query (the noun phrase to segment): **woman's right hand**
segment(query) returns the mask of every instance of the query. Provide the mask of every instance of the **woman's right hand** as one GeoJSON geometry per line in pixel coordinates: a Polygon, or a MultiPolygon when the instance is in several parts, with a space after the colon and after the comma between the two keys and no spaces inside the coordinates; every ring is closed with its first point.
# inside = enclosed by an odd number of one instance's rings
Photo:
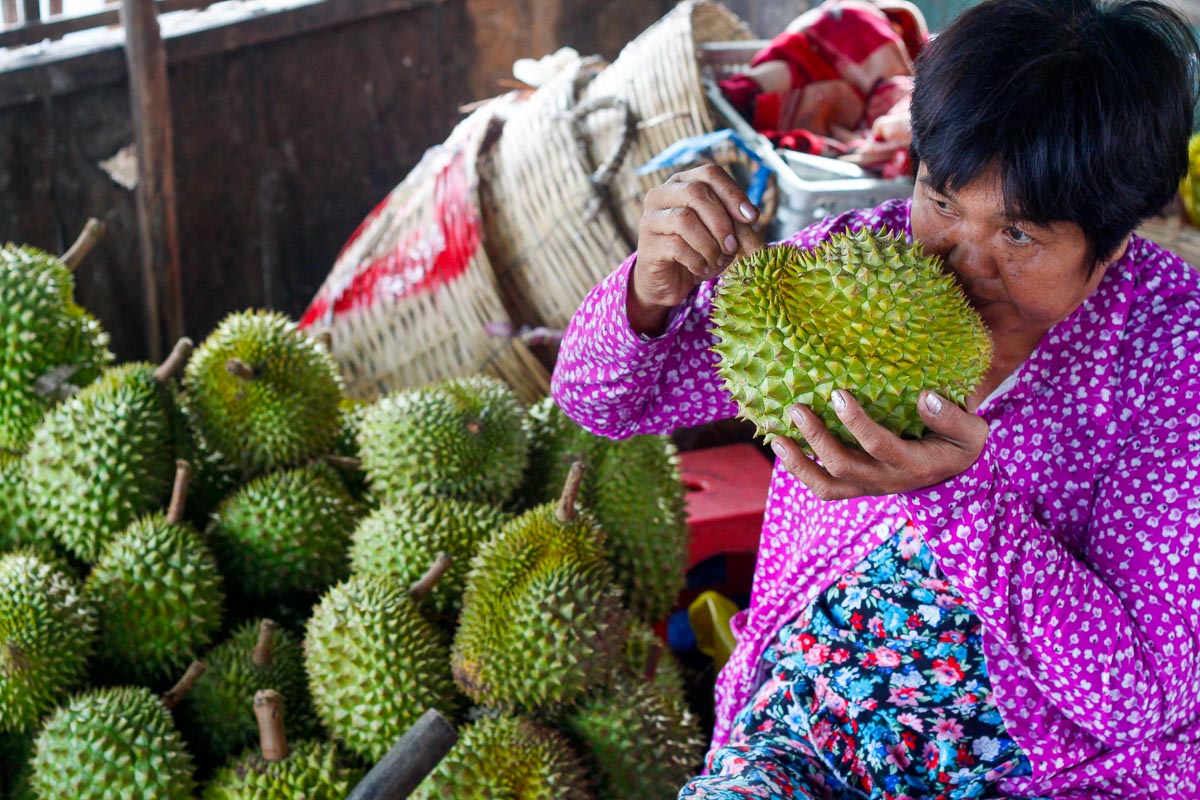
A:
{"type": "Polygon", "coordinates": [[[737,182],[719,165],[710,164],[673,175],[667,182],[646,194],[639,231],[637,260],[630,279],[627,308],[630,322],[635,332],[648,335],[661,334],[670,310],[683,301],[697,284],[717,278],[739,253],[749,253],[762,247],[762,240],[750,226],[759,214],[737,182]]]}

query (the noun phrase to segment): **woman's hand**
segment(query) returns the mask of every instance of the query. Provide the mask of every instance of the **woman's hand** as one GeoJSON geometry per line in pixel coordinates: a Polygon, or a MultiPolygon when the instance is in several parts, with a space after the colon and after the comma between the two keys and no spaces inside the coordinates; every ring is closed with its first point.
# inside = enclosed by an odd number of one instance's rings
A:
{"type": "Polygon", "coordinates": [[[792,406],[791,416],[821,463],[809,458],[794,441],[780,436],[771,445],[787,470],[823,500],[837,500],[872,495],[887,495],[924,488],[944,481],[964,471],[976,461],[982,451],[989,429],[985,420],[928,391],[922,393],[917,409],[930,431],[920,440],[904,440],[873,421],[847,391],[839,390],[833,393],[831,403],[843,425],[853,434],[863,449],[857,450],[847,446],[827,429],[815,413],[805,405],[792,406]]]}
{"type": "Polygon", "coordinates": [[[762,247],[762,239],[749,227],[759,214],[735,180],[719,166],[712,164],[673,175],[667,182],[646,194],[639,232],[637,261],[630,281],[627,307],[630,322],[635,332],[653,335],[660,334],[669,310],[683,301],[698,283],[716,278],[733,261],[736,254],[750,252],[762,247]]]}

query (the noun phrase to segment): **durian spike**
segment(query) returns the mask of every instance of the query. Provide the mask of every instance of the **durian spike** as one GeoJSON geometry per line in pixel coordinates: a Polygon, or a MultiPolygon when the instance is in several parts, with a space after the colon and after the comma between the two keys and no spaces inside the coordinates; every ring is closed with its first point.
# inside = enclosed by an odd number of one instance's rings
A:
{"type": "Polygon", "coordinates": [[[409,594],[415,600],[420,600],[427,596],[444,574],[454,560],[444,552],[439,552],[434,561],[423,576],[409,587],[409,594]]]}
{"type": "Polygon", "coordinates": [[[165,384],[177,376],[183,369],[192,352],[193,346],[192,340],[186,337],[182,337],[176,343],[171,352],[164,361],[154,372],[155,380],[160,384],[165,384]]]}
{"type": "Polygon", "coordinates": [[[252,655],[252,661],[258,667],[263,668],[268,667],[272,659],[272,651],[275,633],[278,627],[274,620],[264,619],[260,622],[258,639],[252,655]]]}
{"type": "Polygon", "coordinates": [[[188,694],[205,670],[204,662],[192,661],[185,673],[173,687],[162,695],[161,700],[163,704],[168,710],[172,709],[188,694]]]}
{"type": "Polygon", "coordinates": [[[320,459],[330,466],[345,471],[353,471],[361,469],[361,459],[333,454],[326,454],[320,459]]]}
{"type": "Polygon", "coordinates": [[[176,471],[174,484],[166,519],[169,524],[178,525],[183,522],[184,513],[191,475],[191,468],[188,461],[179,458],[176,462],[176,471]]]}
{"type": "Polygon", "coordinates": [[[257,375],[254,369],[243,361],[236,358],[231,358],[226,361],[226,371],[230,374],[244,381],[252,381],[256,379],[257,375]]]}
{"type": "Polygon", "coordinates": [[[556,518],[560,523],[565,524],[572,522],[576,517],[576,503],[586,466],[583,461],[576,461],[572,464],[556,509],[556,518]]]}
{"type": "Polygon", "coordinates": [[[60,259],[69,270],[74,271],[86,256],[95,246],[106,233],[106,225],[96,218],[89,218],[80,234],[76,240],[60,259]]]}
{"type": "Polygon", "coordinates": [[[277,691],[268,689],[257,691],[254,698],[254,711],[259,728],[262,756],[265,761],[272,762],[282,761],[288,756],[289,750],[283,718],[283,698],[277,691]]]}

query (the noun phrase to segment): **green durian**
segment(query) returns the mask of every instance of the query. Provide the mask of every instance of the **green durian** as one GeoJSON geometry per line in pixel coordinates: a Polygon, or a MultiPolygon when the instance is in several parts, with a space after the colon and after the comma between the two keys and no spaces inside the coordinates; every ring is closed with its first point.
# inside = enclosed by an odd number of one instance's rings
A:
{"type": "Polygon", "coordinates": [[[223,499],[234,492],[240,486],[240,472],[197,431],[190,425],[186,407],[189,395],[173,386],[172,395],[179,412],[173,417],[177,459],[188,461],[192,469],[188,495],[186,518],[202,531],[207,525],[211,514],[223,499]]]}
{"type": "Polygon", "coordinates": [[[22,456],[0,451],[0,486],[5,487],[0,493],[0,550],[8,550],[18,545],[41,540],[38,523],[27,496],[27,466],[22,456]]]}
{"type": "Polygon", "coordinates": [[[189,399],[184,408],[195,428],[208,444],[248,476],[295,465],[330,452],[338,429],[338,407],[341,396],[341,380],[331,355],[286,317],[276,312],[254,310],[229,314],[197,349],[188,364],[183,383],[189,399]]]}
{"type": "Polygon", "coordinates": [[[87,662],[95,645],[96,621],[93,609],[83,596],[77,581],[47,557],[33,550],[20,549],[0,558],[0,732],[19,733],[30,730],[64,695],[85,678],[87,662]]]}
{"type": "Polygon", "coordinates": [[[524,408],[509,386],[498,380],[483,375],[449,379],[424,387],[409,389],[380,399],[365,411],[359,432],[359,453],[372,491],[384,504],[412,491],[492,504],[503,504],[520,484],[528,456],[528,442],[524,422],[524,408]]]}
{"type": "Polygon", "coordinates": [[[245,753],[216,772],[203,789],[200,800],[344,800],[355,787],[362,776],[362,771],[345,765],[337,745],[327,741],[305,740],[289,745],[284,728],[284,700],[275,690],[262,690],[253,696],[253,710],[261,740],[260,747],[245,753]]]}
{"type": "Polygon", "coordinates": [[[216,561],[205,542],[182,517],[190,469],[185,461],[178,464],[174,495],[169,511],[141,517],[110,543],[92,569],[85,585],[85,596],[96,608],[99,621],[98,656],[107,678],[155,684],[176,674],[207,646],[220,629],[224,603],[223,583],[216,561]]]}
{"type": "Polygon", "coordinates": [[[450,717],[460,705],[449,670],[449,647],[444,635],[420,613],[415,599],[425,595],[447,564],[442,558],[418,585],[408,589],[391,578],[358,575],[330,589],[318,604],[307,624],[305,646],[308,686],[318,718],[333,737],[368,761],[379,761],[401,735],[430,707],[450,717]]]}
{"type": "Polygon", "coordinates": [[[251,481],[221,502],[212,516],[207,533],[226,577],[241,593],[253,597],[265,597],[285,593],[318,594],[348,574],[347,550],[360,508],[330,467],[320,464],[268,473],[251,481]]]}
{"type": "Polygon", "coordinates": [[[194,796],[193,764],[164,701],[143,686],[93,690],[76,696],[47,719],[36,740],[31,786],[40,798],[69,798],[73,800],[187,800],[194,796]]]}
{"type": "Polygon", "coordinates": [[[471,566],[452,652],[452,671],[459,688],[479,704],[508,710],[552,710],[580,699],[588,690],[606,681],[619,660],[627,622],[605,551],[604,535],[588,513],[579,511],[575,502],[584,470],[578,464],[568,479],[558,504],[543,504],[514,519],[482,545],[471,566]]]}
{"type": "Polygon", "coordinates": [[[953,277],[942,270],[938,259],[924,254],[921,244],[867,229],[835,235],[807,252],[790,245],[771,246],[737,260],[726,272],[713,304],[718,372],[738,405],[740,416],[756,424],[757,433],[769,441],[778,435],[800,437],[786,412],[792,404],[806,403],[843,442],[857,444],[829,404],[833,389],[849,391],[871,418],[899,436],[919,438],[927,429],[916,408],[920,392],[928,388],[961,405],[985,376],[991,356],[991,336],[953,277]]]}
{"type": "Polygon", "coordinates": [[[361,520],[353,535],[349,554],[351,571],[357,574],[387,576],[405,586],[419,580],[439,551],[451,556],[451,565],[424,602],[435,615],[452,623],[457,619],[470,562],[482,543],[502,527],[511,518],[510,514],[494,506],[448,498],[414,495],[398,497],[392,504],[381,507],[361,520]]]}
{"type": "Polygon", "coordinates": [[[168,498],[174,470],[173,416],[176,412],[167,384],[186,358],[191,342],[182,339],[166,362],[159,368],[139,361],[106,370],[96,382],[52,410],[35,432],[27,458],[29,472],[28,497],[44,528],[75,557],[94,564],[107,544],[137,517],[158,508],[168,498]]]}
{"type": "Polygon", "coordinates": [[[180,707],[181,726],[187,733],[197,755],[203,754],[207,760],[219,762],[257,740],[259,729],[252,711],[255,693],[264,687],[273,687],[284,698],[288,711],[289,725],[293,733],[306,736],[317,733],[309,699],[304,667],[304,658],[300,643],[294,636],[270,620],[264,619],[245,623],[230,634],[229,638],[206,653],[203,660],[206,666],[204,677],[189,693],[180,707]]]}
{"type": "Polygon", "coordinates": [[[579,504],[591,512],[606,535],[608,556],[628,608],[649,623],[664,619],[675,606],[676,598],[684,586],[689,534],[686,522],[685,496],[676,449],[667,436],[639,435],[616,441],[593,435],[569,419],[548,397],[531,407],[528,414],[531,443],[530,465],[523,494],[539,503],[552,500],[551,487],[562,486],[572,462],[581,459],[589,469],[588,478],[580,492],[579,504]]]}
{"type": "Polygon", "coordinates": [[[566,737],[558,731],[524,718],[505,715],[477,720],[463,731],[459,740],[437,767],[417,788],[412,796],[413,800],[501,800],[591,800],[594,796],[589,783],[586,767],[566,737]]]}
{"type": "Polygon", "coordinates": [[[332,451],[335,458],[331,460],[338,468],[344,482],[351,493],[357,500],[374,505],[373,499],[369,493],[366,476],[362,466],[359,452],[358,439],[361,424],[369,404],[359,399],[344,397],[339,403],[339,427],[332,451]]]}

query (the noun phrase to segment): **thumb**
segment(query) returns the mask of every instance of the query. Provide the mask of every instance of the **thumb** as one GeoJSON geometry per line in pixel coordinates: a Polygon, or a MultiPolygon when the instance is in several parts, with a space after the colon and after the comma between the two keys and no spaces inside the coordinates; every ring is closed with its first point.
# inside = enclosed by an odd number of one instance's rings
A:
{"type": "Polygon", "coordinates": [[[921,392],[918,408],[921,417],[931,431],[942,438],[961,445],[973,448],[980,446],[987,436],[989,428],[987,421],[975,414],[970,412],[932,391],[921,392]]]}
{"type": "Polygon", "coordinates": [[[738,256],[748,256],[762,249],[766,246],[762,236],[748,224],[734,221],[735,233],[739,247],[738,256]]]}

